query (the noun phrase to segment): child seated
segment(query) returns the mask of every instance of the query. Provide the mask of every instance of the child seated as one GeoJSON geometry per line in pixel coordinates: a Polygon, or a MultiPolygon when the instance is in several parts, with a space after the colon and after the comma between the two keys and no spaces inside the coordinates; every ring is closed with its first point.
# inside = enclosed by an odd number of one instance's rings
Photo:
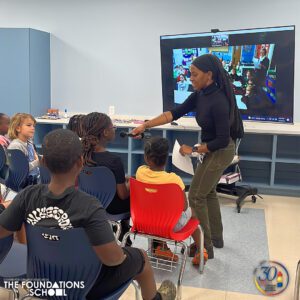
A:
{"type": "Polygon", "coordinates": [[[114,291],[130,279],[134,279],[138,281],[141,287],[143,300],[173,300],[176,296],[176,288],[171,281],[164,281],[157,292],[152,268],[148,260],[146,252],[140,249],[127,247],[121,248],[117,243],[107,219],[106,213],[98,200],[94,197],[75,189],[75,181],[83,165],[81,141],[75,133],[66,129],[56,129],[45,136],[42,148],[43,152],[42,161],[51,173],[51,180],[49,185],[36,185],[27,187],[17,195],[9,206],[0,214],[0,238],[5,237],[20,229],[23,223],[26,222],[34,226],[41,226],[66,230],[78,227],[83,227],[96,254],[103,265],[97,279],[87,296],[88,300],[102,299],[106,295],[114,291]]]}
{"type": "Polygon", "coordinates": [[[85,116],[86,115],[80,114],[76,114],[78,115],[73,115],[69,120],[69,122],[67,126],[67,130],[68,129],[74,132],[81,138],[84,136],[83,125],[84,120],[85,116]]]}
{"type": "Polygon", "coordinates": [[[24,153],[28,160],[29,164],[29,172],[28,176],[27,181],[24,186],[28,185],[37,184],[39,176],[39,159],[37,154],[34,148],[33,141],[35,130],[36,121],[32,115],[24,113],[17,113],[12,117],[9,128],[8,133],[11,142],[7,149],[16,149],[20,150],[24,153]]]}
{"type": "MultiPolygon", "coordinates": [[[[153,184],[161,184],[174,183],[179,185],[183,192],[185,201],[184,210],[179,220],[174,229],[174,231],[180,231],[188,222],[190,218],[195,216],[188,204],[185,192],[185,186],[181,178],[173,172],[167,172],[164,170],[167,162],[169,147],[167,139],[159,137],[154,137],[145,142],[144,151],[144,159],[147,164],[139,167],[136,173],[136,179],[141,182],[153,184]]],[[[170,249],[168,249],[165,243],[158,244],[154,241],[154,253],[157,257],[168,258],[174,261],[178,261],[178,256],[172,253],[170,249]]],[[[200,255],[199,251],[200,247],[200,231],[198,228],[193,232],[192,236],[195,242],[197,249],[192,262],[195,266],[200,264],[200,255]]],[[[205,262],[208,258],[207,253],[205,249],[204,256],[205,262]]]]}
{"type": "MultiPolygon", "coordinates": [[[[107,150],[107,144],[115,139],[115,131],[116,129],[109,116],[103,113],[93,112],[85,116],[83,126],[83,130],[85,133],[84,137],[81,139],[83,147],[83,153],[84,165],[91,166],[104,166],[111,170],[115,177],[116,181],[116,193],[113,199],[107,208],[107,212],[112,215],[126,213],[130,212],[129,188],[128,181],[125,176],[125,170],[121,158],[117,155],[107,150]]],[[[121,221],[122,230],[120,236],[121,241],[125,233],[129,231],[129,219],[121,221]]],[[[130,238],[129,240],[128,238],[127,245],[131,244],[130,238]]]]}

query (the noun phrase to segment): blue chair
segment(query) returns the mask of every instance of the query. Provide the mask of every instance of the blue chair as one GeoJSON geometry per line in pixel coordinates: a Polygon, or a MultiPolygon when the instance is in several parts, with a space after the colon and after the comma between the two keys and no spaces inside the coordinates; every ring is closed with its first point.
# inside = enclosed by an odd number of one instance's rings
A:
{"type": "Polygon", "coordinates": [[[21,189],[25,187],[29,171],[29,164],[27,159],[25,155],[21,150],[13,149],[8,149],[7,152],[8,172],[8,176],[5,182],[6,186],[15,191],[15,192],[19,192],[21,189]]]}
{"type": "Polygon", "coordinates": [[[0,239],[0,265],[5,258],[11,248],[11,247],[13,243],[13,235],[8,235],[10,236],[0,239]]]}
{"type": "Polygon", "coordinates": [[[114,175],[111,170],[104,166],[90,167],[85,166],[79,175],[78,180],[79,189],[99,199],[102,205],[106,209],[110,203],[113,199],[116,192],[116,184],[114,175]]]}
{"type": "MultiPolygon", "coordinates": [[[[0,239],[0,286],[4,287],[4,279],[7,278],[22,279],[26,278],[26,265],[27,249],[26,245],[20,244],[16,242],[13,242],[13,233],[7,237],[0,239]]],[[[19,293],[17,289],[12,288],[11,290],[14,295],[14,299],[19,299],[19,293]]]]}
{"type": "MultiPolygon", "coordinates": [[[[66,230],[56,229],[34,226],[26,224],[26,232],[28,249],[27,268],[27,277],[34,279],[46,278],[52,283],[61,281],[84,282],[84,288],[74,288],[64,290],[68,297],[55,295],[50,299],[61,300],[81,300],[86,299],[87,294],[93,285],[101,269],[102,264],[92,248],[83,228],[77,228],[66,230]]],[[[117,300],[126,289],[132,281],[130,280],[124,284],[117,290],[103,299],[108,300],[117,300]]]]}
{"type": "MultiPolygon", "coordinates": [[[[89,167],[85,166],[81,172],[78,179],[79,189],[99,199],[102,205],[106,209],[114,198],[116,191],[116,186],[115,177],[111,170],[106,167],[102,166],[93,167],[89,167]]],[[[126,213],[118,214],[114,215],[107,213],[109,220],[113,221],[117,221],[130,218],[130,212],[126,213]]]]}
{"type": "Polygon", "coordinates": [[[3,146],[0,145],[0,183],[5,184],[5,182],[7,174],[8,168],[6,162],[6,154],[4,149],[3,146]]]}
{"type": "Polygon", "coordinates": [[[1,171],[6,162],[6,156],[5,151],[3,147],[3,146],[0,145],[0,171],[1,171]]]}
{"type": "Polygon", "coordinates": [[[49,184],[51,180],[51,175],[49,171],[45,166],[41,165],[39,166],[40,176],[40,182],[43,184],[49,184]]]}

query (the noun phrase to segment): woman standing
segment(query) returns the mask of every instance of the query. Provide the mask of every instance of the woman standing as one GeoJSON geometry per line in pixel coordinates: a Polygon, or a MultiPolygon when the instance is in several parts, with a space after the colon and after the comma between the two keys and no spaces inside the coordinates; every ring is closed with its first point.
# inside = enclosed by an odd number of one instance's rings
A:
{"type": "Polygon", "coordinates": [[[216,187],[221,176],[224,171],[232,161],[235,153],[235,139],[243,137],[243,124],[237,108],[235,97],[229,77],[218,58],[210,54],[205,54],[195,59],[190,66],[191,75],[190,80],[195,91],[183,103],[172,110],[168,111],[153,119],[146,122],[133,130],[132,133],[137,135],[152,127],[165,124],[177,119],[192,111],[196,111],[196,120],[201,129],[201,145],[194,147],[186,145],[181,145],[180,152],[183,155],[189,155],[193,152],[204,153],[205,155],[202,165],[199,163],[192,181],[189,192],[189,199],[190,205],[194,210],[203,228],[205,237],[204,243],[207,250],[209,259],[214,258],[213,246],[220,248],[224,247],[223,234],[223,228],[219,202],[216,191],[216,187]]]}

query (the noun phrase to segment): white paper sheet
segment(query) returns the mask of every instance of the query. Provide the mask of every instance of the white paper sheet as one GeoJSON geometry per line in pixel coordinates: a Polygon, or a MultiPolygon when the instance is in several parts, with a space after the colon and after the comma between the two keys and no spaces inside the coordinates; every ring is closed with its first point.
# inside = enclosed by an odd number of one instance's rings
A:
{"type": "MultiPolygon", "coordinates": [[[[17,193],[11,190],[7,193],[7,194],[4,201],[6,201],[13,200],[14,198],[17,194],[17,193]]],[[[0,183],[0,188],[2,195],[5,193],[6,193],[6,189],[7,189],[5,185],[1,184],[0,183]]]]}
{"type": "Polygon", "coordinates": [[[180,145],[177,140],[176,140],[174,144],[172,156],[172,164],[181,170],[189,174],[194,175],[194,171],[192,162],[191,157],[187,155],[183,156],[179,153],[180,145]]]}
{"type": "Polygon", "coordinates": [[[233,84],[235,87],[242,87],[242,83],[239,81],[234,81],[233,84]]]}

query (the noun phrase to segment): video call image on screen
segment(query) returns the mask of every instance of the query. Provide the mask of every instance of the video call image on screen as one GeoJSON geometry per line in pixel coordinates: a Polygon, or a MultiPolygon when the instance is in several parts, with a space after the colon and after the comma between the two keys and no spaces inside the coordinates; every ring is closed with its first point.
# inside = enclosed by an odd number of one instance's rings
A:
{"type": "MultiPolygon", "coordinates": [[[[173,39],[169,37],[165,40],[161,40],[163,81],[164,110],[168,110],[184,102],[189,95],[194,92],[190,79],[190,65],[196,57],[209,53],[218,57],[222,63],[224,68],[228,73],[232,83],[238,107],[244,120],[292,123],[293,119],[294,68],[294,26],[284,27],[276,33],[276,28],[239,31],[215,34],[211,33],[203,36],[183,35],[173,39]],[[197,43],[201,45],[206,43],[206,47],[181,47],[175,48],[175,46],[187,46],[197,43]],[[171,60],[172,64],[163,62],[167,57],[171,60]],[[171,66],[171,79],[167,77],[171,66]],[[262,43],[247,43],[258,41],[262,43]],[[168,55],[166,56],[166,48],[168,48],[168,55]]],[[[189,116],[195,115],[192,111],[189,116]]]]}

